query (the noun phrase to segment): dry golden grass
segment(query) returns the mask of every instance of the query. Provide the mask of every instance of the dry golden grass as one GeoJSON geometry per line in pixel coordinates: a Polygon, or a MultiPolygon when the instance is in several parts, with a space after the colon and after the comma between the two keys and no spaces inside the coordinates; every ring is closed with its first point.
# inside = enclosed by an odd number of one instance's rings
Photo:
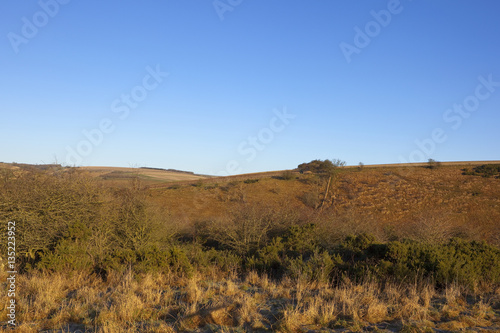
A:
{"type": "Polygon", "coordinates": [[[58,330],[67,331],[70,326],[84,328],[91,332],[167,332],[219,327],[221,331],[239,327],[248,330],[269,330],[287,332],[296,332],[306,330],[318,330],[323,327],[343,327],[352,330],[394,325],[407,331],[421,331],[422,327],[436,327],[443,330],[458,330],[463,328],[480,327],[493,331],[500,329],[499,314],[500,295],[493,289],[479,297],[470,294],[453,284],[439,292],[429,283],[419,282],[412,285],[384,284],[368,281],[358,284],[346,280],[337,286],[327,284],[309,283],[300,279],[284,279],[280,282],[270,281],[267,276],[251,272],[243,280],[233,276],[223,280],[212,280],[208,277],[196,274],[189,278],[166,274],[133,276],[129,271],[121,274],[112,273],[106,282],[94,276],[54,274],[50,275],[36,274],[19,276],[18,318],[21,323],[17,332],[33,332],[43,330],[58,330]]]}

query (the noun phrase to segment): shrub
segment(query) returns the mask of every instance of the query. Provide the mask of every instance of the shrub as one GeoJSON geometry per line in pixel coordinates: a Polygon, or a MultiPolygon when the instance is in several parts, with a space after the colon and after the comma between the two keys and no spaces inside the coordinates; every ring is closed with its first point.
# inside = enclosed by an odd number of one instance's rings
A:
{"type": "Polygon", "coordinates": [[[259,179],[247,179],[243,182],[246,184],[250,184],[259,182],[259,179]]]}
{"type": "Polygon", "coordinates": [[[120,272],[122,272],[126,269],[132,267],[136,263],[137,259],[136,252],[130,249],[116,248],[112,253],[104,262],[102,269],[106,269],[113,270],[120,272]]]}
{"type": "Polygon", "coordinates": [[[437,161],[433,159],[429,159],[428,162],[428,164],[427,168],[431,169],[435,169],[441,166],[441,162],[437,161]]]}
{"type": "Polygon", "coordinates": [[[328,252],[318,246],[316,237],[314,224],[308,224],[301,226],[291,226],[283,237],[276,237],[266,246],[260,249],[255,256],[252,256],[247,262],[247,266],[252,269],[256,269],[276,277],[280,277],[286,275],[295,278],[303,278],[309,281],[316,281],[327,282],[334,267],[342,262],[339,256],[332,258],[328,252]]]}
{"type": "Polygon", "coordinates": [[[91,269],[93,265],[93,263],[90,257],[85,250],[85,246],[80,243],[65,239],[61,241],[55,248],[53,251],[46,251],[41,255],[41,259],[36,265],[37,268],[54,272],[61,272],[79,270],[85,271],[91,269]]]}
{"type": "Polygon", "coordinates": [[[302,256],[310,254],[316,250],[318,244],[315,232],[316,225],[310,223],[302,226],[291,226],[285,235],[285,242],[287,251],[287,255],[295,257],[302,256]]]}
{"type": "Polygon", "coordinates": [[[201,179],[191,185],[194,187],[202,187],[203,185],[203,180],[201,179]]]}
{"type": "Polygon", "coordinates": [[[298,170],[302,173],[309,171],[314,173],[323,174],[330,174],[334,172],[336,168],[345,166],[346,162],[339,159],[335,159],[333,160],[314,160],[308,163],[303,163],[298,166],[298,170]]]}
{"type": "MultiPolygon", "coordinates": [[[[14,174],[5,174],[3,180],[0,192],[0,219],[6,221],[16,221],[17,248],[19,267],[21,272],[26,265],[35,266],[42,254],[46,255],[55,249],[62,239],[66,237],[74,238],[79,237],[88,238],[90,228],[97,225],[106,219],[107,212],[104,206],[109,205],[110,201],[105,190],[101,189],[95,180],[80,172],[71,170],[41,171],[37,169],[31,169],[14,174]]],[[[1,241],[0,248],[5,254],[7,242],[1,241]]],[[[5,232],[0,237],[4,238],[5,232]]]]}
{"type": "Polygon", "coordinates": [[[241,256],[245,256],[254,252],[268,241],[268,234],[271,230],[274,222],[272,216],[253,207],[244,206],[232,213],[231,221],[213,221],[207,222],[203,228],[206,241],[212,243],[219,244],[223,247],[217,249],[229,249],[241,256]]]}
{"type": "Polygon", "coordinates": [[[291,170],[288,170],[284,171],[281,175],[281,179],[284,180],[290,180],[294,179],[294,175],[292,171],[291,170]]]}
{"type": "Polygon", "coordinates": [[[344,167],[346,164],[346,162],[342,160],[338,159],[332,159],[332,164],[336,167],[344,167]]]}
{"type": "Polygon", "coordinates": [[[369,246],[373,244],[375,240],[374,236],[370,234],[362,233],[363,234],[355,235],[351,235],[347,236],[343,243],[341,244],[343,248],[355,251],[359,251],[366,250],[369,246]]]}
{"type": "Polygon", "coordinates": [[[299,198],[304,204],[305,205],[309,207],[314,209],[318,208],[321,202],[319,190],[314,190],[314,191],[308,192],[303,193],[299,198]]]}
{"type": "Polygon", "coordinates": [[[169,250],[161,250],[155,246],[151,246],[149,247],[134,251],[135,257],[134,264],[132,265],[133,271],[139,273],[156,272],[160,271],[165,270],[169,267],[175,265],[174,271],[178,271],[181,265],[180,261],[185,258],[179,259],[175,258],[171,258],[169,250]]]}
{"type": "Polygon", "coordinates": [[[434,278],[437,283],[443,285],[454,281],[472,286],[475,282],[484,281],[489,281],[495,283],[500,282],[500,250],[485,243],[481,243],[473,241],[470,242],[454,238],[446,244],[430,244],[422,242],[390,242],[386,247],[386,258],[391,264],[388,272],[399,278],[405,278],[410,274],[414,275],[420,272],[425,275],[434,278]]]}
{"type": "Polygon", "coordinates": [[[484,164],[486,165],[482,165],[475,167],[471,170],[467,169],[468,168],[463,169],[463,173],[464,175],[468,175],[481,176],[487,178],[491,177],[500,178],[500,164],[484,164]]]}
{"type": "Polygon", "coordinates": [[[172,246],[167,252],[167,256],[166,261],[170,267],[172,271],[182,273],[188,276],[191,276],[193,272],[193,268],[184,250],[177,246],[172,246]]]}
{"type": "Polygon", "coordinates": [[[300,257],[294,258],[287,258],[286,267],[287,275],[293,278],[305,279],[307,281],[329,282],[331,274],[335,266],[335,264],[328,252],[315,250],[312,255],[307,258],[300,257]]]}
{"type": "Polygon", "coordinates": [[[396,279],[402,281],[419,277],[432,278],[440,287],[452,282],[457,282],[463,285],[473,286],[476,282],[487,281],[493,283],[500,283],[500,250],[490,245],[473,241],[470,242],[454,238],[445,244],[410,241],[401,242],[397,241],[382,244],[375,242],[373,236],[365,234],[354,236],[349,236],[332,252],[340,254],[345,264],[338,267],[342,272],[353,279],[363,279],[367,276],[372,276],[384,280],[391,276],[396,279]]]}
{"type": "Polygon", "coordinates": [[[191,263],[195,266],[198,271],[204,271],[213,269],[215,267],[219,269],[223,272],[231,272],[238,271],[242,266],[242,258],[231,251],[227,250],[217,250],[213,248],[206,249],[201,246],[198,246],[194,244],[189,244],[185,246],[188,257],[191,263]]]}

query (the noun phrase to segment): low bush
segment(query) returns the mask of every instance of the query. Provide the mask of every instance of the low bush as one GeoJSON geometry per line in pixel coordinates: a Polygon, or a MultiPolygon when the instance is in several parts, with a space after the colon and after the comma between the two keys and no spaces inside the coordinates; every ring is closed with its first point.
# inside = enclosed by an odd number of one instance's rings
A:
{"type": "Polygon", "coordinates": [[[318,208],[321,203],[320,194],[318,190],[314,190],[312,191],[303,193],[303,194],[298,197],[302,202],[306,206],[314,209],[318,208]]]}
{"type": "Polygon", "coordinates": [[[462,170],[464,175],[482,176],[483,177],[487,178],[491,177],[500,178],[500,165],[498,164],[484,164],[486,165],[482,165],[475,167],[471,170],[470,170],[466,168],[462,170]]]}
{"type": "Polygon", "coordinates": [[[500,250],[483,242],[467,241],[455,238],[444,244],[409,241],[400,242],[396,241],[382,244],[374,242],[372,236],[362,235],[348,237],[340,246],[338,250],[346,264],[342,269],[349,277],[359,277],[365,274],[376,276],[382,280],[391,277],[402,281],[419,277],[431,278],[439,285],[444,286],[452,282],[456,282],[463,285],[472,286],[477,282],[484,281],[495,283],[500,283],[500,250]]]}
{"type": "Polygon", "coordinates": [[[78,270],[87,271],[91,270],[93,266],[93,263],[90,257],[86,252],[84,244],[65,239],[60,242],[53,251],[47,251],[40,255],[40,260],[35,264],[38,269],[46,270],[55,272],[74,271],[78,270]]]}
{"type": "Polygon", "coordinates": [[[421,272],[426,275],[433,278],[437,283],[443,286],[454,281],[471,286],[478,281],[489,281],[495,283],[500,282],[500,250],[483,242],[467,241],[455,238],[451,240],[446,244],[429,244],[421,242],[392,242],[388,244],[386,257],[392,264],[390,267],[390,272],[401,278],[401,277],[415,274],[421,272]]]}
{"type": "Polygon", "coordinates": [[[436,169],[440,167],[441,167],[441,162],[437,161],[433,159],[429,159],[428,162],[427,168],[432,169],[436,169]]]}
{"type": "Polygon", "coordinates": [[[199,179],[201,180],[199,180],[196,182],[192,184],[190,184],[194,187],[202,187],[204,183],[203,180],[199,179]]]}
{"type": "Polygon", "coordinates": [[[291,170],[288,170],[284,171],[281,175],[281,179],[284,180],[291,180],[295,178],[294,175],[294,174],[291,170]]]}
{"type": "Polygon", "coordinates": [[[329,282],[334,266],[341,262],[340,257],[336,256],[332,257],[327,251],[319,246],[315,235],[315,227],[312,223],[300,226],[292,226],[288,230],[282,237],[275,237],[269,245],[265,246],[258,251],[256,255],[251,257],[247,262],[247,266],[252,269],[269,274],[274,277],[279,278],[285,275],[294,278],[303,278],[309,281],[314,281],[329,282]]]}

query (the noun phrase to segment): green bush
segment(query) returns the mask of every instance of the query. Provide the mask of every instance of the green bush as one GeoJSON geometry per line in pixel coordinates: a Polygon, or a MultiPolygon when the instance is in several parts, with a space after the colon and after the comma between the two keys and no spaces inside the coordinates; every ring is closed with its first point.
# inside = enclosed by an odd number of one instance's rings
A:
{"type": "Polygon", "coordinates": [[[332,252],[340,255],[344,264],[338,266],[338,270],[352,279],[361,279],[371,276],[384,280],[391,277],[401,281],[421,277],[431,278],[439,285],[443,286],[452,282],[457,282],[463,285],[471,286],[480,281],[486,281],[496,283],[500,283],[500,250],[488,244],[458,239],[453,239],[444,244],[409,241],[400,242],[394,241],[387,243],[376,243],[371,235],[362,234],[348,237],[332,252]]]}
{"type": "Polygon", "coordinates": [[[183,249],[177,246],[173,246],[168,250],[167,255],[166,262],[170,267],[171,271],[184,274],[188,276],[191,276],[193,272],[193,268],[189,260],[187,255],[183,249]]]}
{"type": "Polygon", "coordinates": [[[387,272],[399,278],[404,278],[410,275],[415,275],[418,271],[425,276],[431,277],[439,284],[443,285],[455,281],[463,284],[470,285],[480,281],[489,281],[495,283],[500,282],[500,250],[490,245],[473,241],[466,241],[459,239],[452,239],[446,244],[431,244],[420,242],[392,242],[387,245],[386,259],[392,264],[386,264],[387,272]]]}
{"type": "Polygon", "coordinates": [[[202,272],[217,268],[224,272],[231,272],[238,271],[242,266],[242,258],[231,251],[225,250],[217,250],[213,248],[205,248],[199,244],[186,244],[184,247],[190,261],[197,270],[202,272]]]}
{"type": "Polygon", "coordinates": [[[374,236],[370,234],[362,233],[363,234],[355,235],[350,235],[346,237],[346,238],[341,245],[345,248],[348,249],[355,251],[359,251],[366,250],[369,246],[373,244],[375,240],[374,236]]]}
{"type": "Polygon", "coordinates": [[[291,226],[283,236],[273,238],[269,245],[265,246],[258,251],[256,255],[248,259],[247,266],[253,269],[264,272],[278,278],[285,275],[295,278],[302,278],[308,280],[315,280],[325,282],[329,280],[334,267],[342,262],[339,256],[332,257],[326,250],[320,248],[318,245],[314,224],[307,224],[302,226],[291,226]]]}
{"type": "Polygon", "coordinates": [[[314,224],[310,223],[302,226],[290,226],[284,239],[288,257],[289,256],[295,257],[307,255],[312,253],[318,248],[318,244],[315,231],[316,227],[314,224]]]}
{"type": "Polygon", "coordinates": [[[84,244],[66,239],[60,242],[53,251],[45,251],[36,265],[37,268],[54,272],[60,272],[80,270],[87,271],[93,267],[93,263],[90,257],[86,252],[84,244]]]}
{"type": "Polygon", "coordinates": [[[286,265],[287,271],[287,275],[293,278],[298,278],[310,281],[329,282],[333,270],[336,264],[330,255],[325,251],[320,251],[316,250],[313,254],[306,259],[302,257],[292,258],[288,258],[286,265]]]}

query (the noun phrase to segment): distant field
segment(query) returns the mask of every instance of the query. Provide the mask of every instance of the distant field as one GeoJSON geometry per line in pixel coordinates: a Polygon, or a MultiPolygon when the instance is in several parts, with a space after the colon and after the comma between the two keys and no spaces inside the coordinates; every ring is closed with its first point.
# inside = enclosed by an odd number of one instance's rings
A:
{"type": "Polygon", "coordinates": [[[134,178],[138,178],[146,184],[157,184],[182,181],[193,181],[207,178],[207,176],[193,174],[193,173],[178,171],[171,171],[159,169],[141,168],[104,167],[80,167],[78,168],[90,172],[92,176],[99,177],[104,180],[114,182],[115,184],[126,182],[134,178]]]}
{"type": "MultiPolygon", "coordinates": [[[[77,167],[76,169],[89,172],[92,177],[97,177],[107,182],[107,184],[117,186],[126,186],[134,179],[139,179],[146,185],[150,185],[183,181],[193,181],[210,177],[203,175],[198,175],[191,172],[166,170],[157,168],[140,168],[112,167],[100,166],[96,167],[92,166],[85,166],[83,167],[77,167]]],[[[19,170],[26,170],[33,168],[41,170],[58,169],[64,170],[64,168],[59,165],[53,164],[33,165],[12,163],[0,163],[0,169],[19,170]]]]}

